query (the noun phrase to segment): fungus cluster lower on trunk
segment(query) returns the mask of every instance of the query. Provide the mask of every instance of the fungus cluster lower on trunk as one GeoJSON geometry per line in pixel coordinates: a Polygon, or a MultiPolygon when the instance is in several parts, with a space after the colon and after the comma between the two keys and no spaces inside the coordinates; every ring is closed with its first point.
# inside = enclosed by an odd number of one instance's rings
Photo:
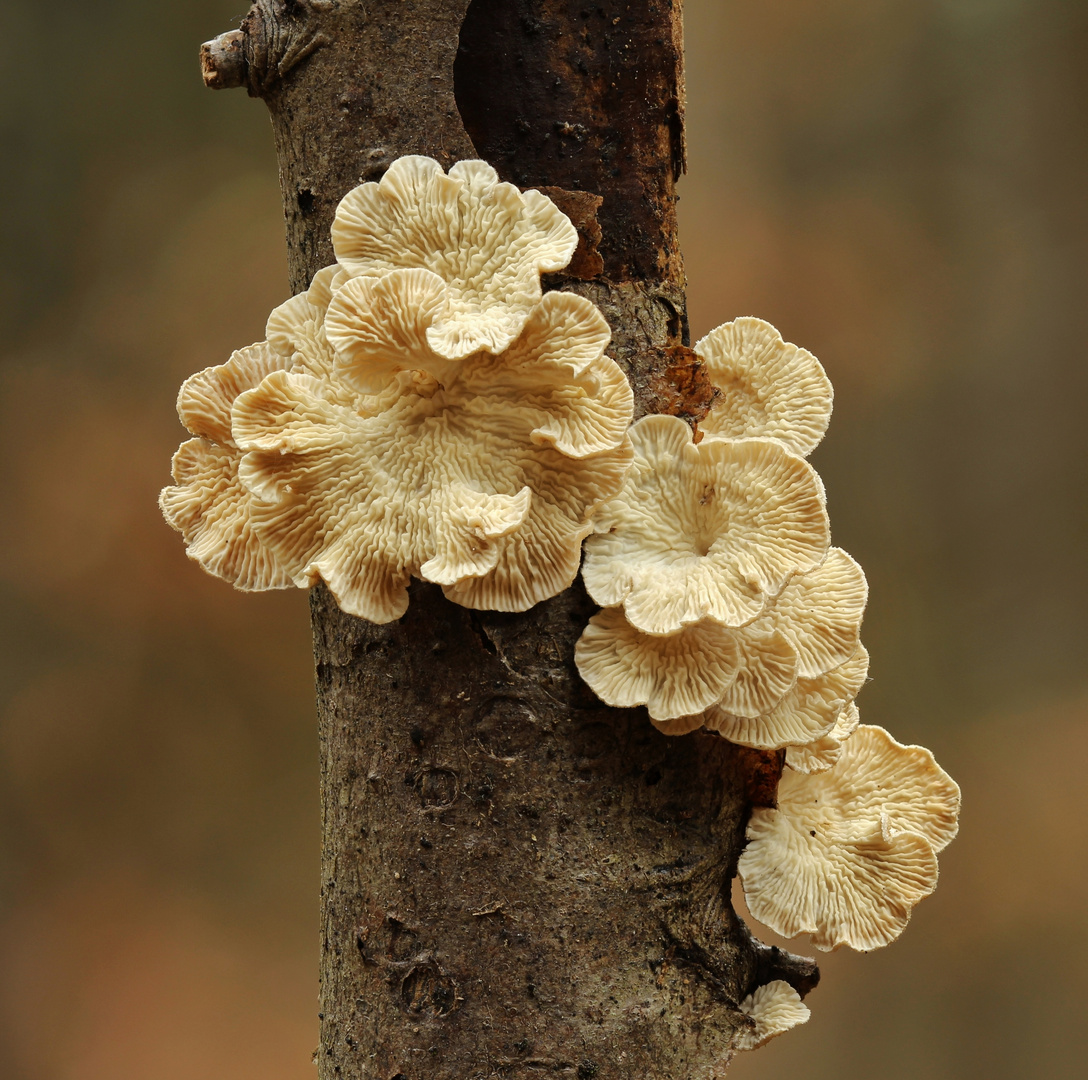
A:
{"type": "MultiPolygon", "coordinates": [[[[785,764],[775,806],[754,809],[739,869],[752,914],[782,934],[810,933],[817,948],[873,948],[891,941],[936,881],[936,854],[955,834],[959,792],[925,749],[900,746],[880,728],[860,725],[855,700],[866,678],[869,658],[858,638],[868,590],[862,570],[831,538],[823,484],[807,460],[831,419],[832,389],[818,361],[759,319],[740,318],[715,330],[695,346],[718,395],[701,422],[654,414],[632,425],[632,388],[608,355],[609,326],[592,302],[568,291],[541,292],[541,274],[566,267],[578,244],[575,227],[545,195],[506,184],[482,161],[462,161],[446,173],[431,159],[408,156],[343,198],[331,229],[336,262],[270,315],[265,339],[185,381],[178,413],[193,437],[174,455],[174,485],[163,490],[161,508],[203,568],[247,591],[326,583],[343,611],[382,624],[404,616],[412,576],[436,583],[458,604],[479,609],[521,612],[567,588],[576,577],[585,540],[584,582],[602,611],[592,618],[576,648],[575,660],[587,685],[609,706],[647,706],[649,721],[671,736],[705,728],[738,745],[781,753],[785,764]]],[[[750,1049],[809,1017],[795,990],[772,980],[736,1006],[746,1019],[733,1048],[750,1049]]]]}

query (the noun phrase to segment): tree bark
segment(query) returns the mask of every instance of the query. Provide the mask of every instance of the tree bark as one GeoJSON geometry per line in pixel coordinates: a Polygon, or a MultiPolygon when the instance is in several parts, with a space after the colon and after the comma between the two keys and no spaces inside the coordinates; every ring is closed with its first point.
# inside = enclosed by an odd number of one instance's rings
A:
{"type": "MultiPolygon", "coordinates": [[[[733,1032],[746,1022],[736,1005],[759,984],[782,977],[805,993],[819,978],[814,962],[759,945],[732,911],[728,894],[751,805],[772,802],[782,757],[736,748],[713,734],[662,737],[642,711],[604,707],[576,676],[572,647],[594,609],[579,585],[521,615],[471,611],[447,602],[438,587],[416,582],[406,617],[379,627],[341,613],[323,586],[311,593],[322,761],[323,850],[320,1080],[459,1080],[557,1075],[581,1080],[711,1078],[725,1074],[733,1032]]],[[[447,166],[461,158],[483,156],[513,183],[545,187],[578,224],[584,241],[570,269],[547,283],[586,295],[602,309],[614,332],[610,354],[628,371],[640,413],[668,411],[696,422],[713,398],[687,340],[683,271],[676,233],[675,183],[684,163],[680,0],[356,0],[258,0],[238,31],[208,43],[201,54],[208,85],[246,87],[270,107],[280,164],[292,287],[299,292],[333,256],[328,230],[339,198],[358,182],[378,179],[395,156],[424,152],[447,166]]]]}

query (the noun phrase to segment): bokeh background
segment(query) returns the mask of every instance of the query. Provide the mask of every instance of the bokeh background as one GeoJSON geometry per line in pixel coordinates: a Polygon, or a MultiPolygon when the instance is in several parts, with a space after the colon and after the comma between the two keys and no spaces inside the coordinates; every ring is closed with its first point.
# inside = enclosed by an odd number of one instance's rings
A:
{"type": "MultiPolygon", "coordinates": [[[[874,955],[829,955],[809,1024],[733,1065],[738,1080],[1083,1078],[1088,1053],[1088,670],[1088,355],[1088,3],[1076,0],[687,0],[690,171],[680,190],[694,333],[740,314],[761,314],[820,357],[836,385],[836,417],[815,461],[828,485],[836,541],[863,562],[872,587],[865,632],[874,677],[860,700],[863,718],[930,747],[964,787],[963,833],[942,858],[942,884],[898,942],[874,955]]],[[[265,314],[288,294],[275,164],[265,109],[242,93],[205,92],[195,63],[198,43],[236,24],[246,0],[1,0],[0,5],[0,676],[0,1076],[8,1080],[290,1080],[311,1076],[316,1024],[318,839],[317,760],[305,595],[241,596],[196,570],[154,506],[181,433],[172,408],[180,380],[261,336],[265,314]]]]}

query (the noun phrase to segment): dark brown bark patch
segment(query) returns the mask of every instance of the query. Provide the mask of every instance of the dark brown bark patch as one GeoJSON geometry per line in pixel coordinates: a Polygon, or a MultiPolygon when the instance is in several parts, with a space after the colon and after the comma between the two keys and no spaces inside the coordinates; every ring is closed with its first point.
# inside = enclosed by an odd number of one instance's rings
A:
{"type": "Polygon", "coordinates": [[[570,262],[564,270],[562,275],[583,280],[591,280],[602,274],[605,265],[599,249],[602,238],[602,231],[597,215],[603,200],[602,196],[583,191],[569,191],[555,186],[544,186],[536,189],[547,195],[572,222],[578,232],[579,242],[570,262]]]}
{"type": "Polygon", "coordinates": [[[629,3],[571,3],[567,0],[472,0],[461,33],[455,71],[457,104],[476,151],[497,168],[503,178],[523,186],[551,185],[594,192],[604,197],[600,218],[604,232],[604,274],[611,279],[663,279],[680,283],[683,273],[675,226],[675,181],[684,167],[683,133],[682,32],[680,6],[668,0],[633,0],[629,3]]]}

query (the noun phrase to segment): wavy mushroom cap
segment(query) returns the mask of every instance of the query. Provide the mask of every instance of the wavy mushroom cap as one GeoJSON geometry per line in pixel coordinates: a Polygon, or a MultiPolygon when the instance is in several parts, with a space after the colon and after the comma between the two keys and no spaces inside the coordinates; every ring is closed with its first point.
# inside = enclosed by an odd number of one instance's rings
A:
{"type": "Polygon", "coordinates": [[[273,349],[289,358],[292,369],[326,377],[332,370],[334,354],[326,336],[325,319],[336,290],[347,278],[341,266],[334,264],[318,271],[307,290],[292,297],[274,309],[266,323],[266,338],[273,349]]]}
{"type": "Polygon", "coordinates": [[[771,1039],[807,1021],[811,1011],[804,1005],[798,992],[786,981],[776,980],[759,987],[739,1004],[739,1011],[749,1019],[750,1025],[738,1029],[733,1041],[733,1048],[742,1051],[758,1049],[771,1039]]]}
{"type": "Polygon", "coordinates": [[[258,385],[267,375],[285,368],[291,361],[264,341],[235,352],[227,363],[198,372],[182,384],[177,403],[179,417],[190,432],[198,437],[181,444],[171,463],[175,485],[163,488],[158,501],[167,522],[184,536],[188,555],[208,572],[226,580],[243,590],[252,591],[290,587],[291,578],[271,553],[263,547],[251,523],[252,496],[238,478],[241,453],[232,439],[230,424],[231,408],[238,395],[258,385]]]}
{"type": "Polygon", "coordinates": [[[734,742],[763,749],[810,743],[828,734],[845,706],[858,693],[867,673],[868,655],[859,647],[858,634],[866,596],[865,579],[856,563],[841,549],[832,549],[822,563],[807,574],[795,575],[759,618],[734,630],[707,618],[665,635],[649,635],[632,626],[619,606],[596,615],[578,643],[576,659],[583,678],[604,702],[618,706],[648,705],[651,718],[666,734],[683,733],[702,723],[734,742]],[[707,714],[699,721],[692,715],[705,709],[707,714]]]}
{"type": "MultiPolygon", "coordinates": [[[[253,494],[239,481],[240,454],[231,432],[231,410],[239,395],[258,386],[273,371],[290,370],[327,378],[333,370],[335,355],[325,336],[324,322],[334,291],[344,276],[342,269],[335,265],[319,270],[308,289],[275,308],[266,323],[267,340],[236,351],[226,363],[203,370],[184,381],[177,400],[178,415],[187,429],[198,438],[182,444],[173,459],[172,470],[176,485],[162,490],[159,504],[168,523],[184,535],[188,555],[209,572],[248,592],[290,587],[293,579],[261,543],[251,520],[253,494]]],[[[365,405],[353,391],[329,384],[329,391],[343,401],[365,405]]]]}
{"type": "Polygon", "coordinates": [[[832,728],[824,735],[810,743],[803,745],[791,745],[786,748],[785,764],[794,770],[806,773],[821,772],[831,768],[841,757],[843,745],[858,728],[860,721],[859,710],[854,702],[850,702],[842,710],[832,728]]]}
{"type": "Polygon", "coordinates": [[[867,585],[861,568],[846,552],[833,547],[821,564],[810,571],[795,575],[769,604],[759,618],[736,631],[741,658],[736,678],[713,709],[708,723],[731,740],[768,749],[790,744],[801,731],[807,732],[806,743],[825,733],[833,720],[823,708],[821,722],[828,721],[821,731],[788,722],[789,740],[779,741],[786,731],[775,730],[791,710],[801,709],[798,719],[803,725],[813,720],[812,709],[839,692],[844,678],[848,685],[856,677],[864,680],[867,661],[843,668],[858,652],[860,628],[867,596],[867,585]],[[784,710],[776,707],[788,697],[784,710]],[[838,676],[824,677],[837,670],[838,676]]]}
{"type": "Polygon", "coordinates": [[[721,392],[706,418],[700,422],[699,429],[709,436],[734,439],[752,437],[775,438],[799,456],[807,456],[822,439],[832,415],[833,389],[821,365],[811,353],[785,341],[772,325],[758,318],[744,317],[715,328],[693,347],[705,364],[708,378],[721,392]]]}
{"type": "MultiPolygon", "coordinates": [[[[333,379],[363,388],[386,384],[381,412],[344,403],[329,392],[330,381],[299,373],[277,372],[235,402],[232,433],[246,453],[239,475],[257,500],[253,521],[262,541],[303,588],[324,579],[344,610],[376,622],[394,621],[407,609],[407,584],[412,574],[439,583],[451,599],[468,607],[521,611],[567,587],[577,573],[580,546],[595,510],[619,489],[631,458],[626,432],[632,410],[631,390],[619,366],[603,354],[609,331],[593,304],[570,293],[550,293],[530,312],[519,337],[502,354],[477,353],[458,363],[453,375],[431,349],[413,297],[435,283],[410,269],[370,282],[365,333],[339,352],[333,379]]],[[[329,308],[333,314],[347,282],[329,308]]]]}
{"type": "Polygon", "coordinates": [[[776,809],[755,808],[748,826],[748,843],[737,864],[751,915],[785,937],[810,932],[815,946],[826,951],[845,945],[861,950],[875,949],[895,939],[907,925],[912,907],[937,886],[937,854],[956,834],[960,795],[958,787],[923,747],[900,745],[882,728],[862,724],[843,746],[838,762],[827,771],[809,774],[786,769],[779,784],[776,809]]]}
{"type": "Polygon", "coordinates": [[[420,156],[406,156],[396,159],[379,182],[360,185],[345,196],[337,209],[331,233],[338,261],[352,277],[379,277],[396,269],[419,268],[435,273],[448,287],[443,307],[425,331],[434,353],[452,361],[479,351],[502,352],[518,337],[530,312],[541,297],[540,273],[558,271],[567,265],[577,245],[577,232],[567,217],[543,194],[500,182],[494,169],[481,160],[461,161],[446,174],[435,160],[420,156]]]}
{"type": "Polygon", "coordinates": [[[859,564],[844,550],[832,547],[822,562],[810,571],[794,575],[769,607],[766,618],[789,642],[797,656],[797,671],[800,676],[810,678],[823,674],[848,660],[857,649],[860,630],[868,595],[867,581],[859,564]]]}
{"type": "Polygon", "coordinates": [[[821,486],[810,465],[775,441],[763,439],[707,440],[695,445],[688,424],[676,417],[656,415],[643,418],[630,429],[635,459],[622,492],[597,514],[597,534],[587,541],[583,575],[589,594],[602,606],[623,605],[627,619],[644,633],[668,634],[707,617],[731,627],[753,620],[793,574],[811,569],[822,561],[828,549],[829,529],[821,486]]]}
{"type": "Polygon", "coordinates": [[[864,684],[868,669],[868,654],[860,643],[853,656],[843,664],[821,675],[811,678],[798,678],[789,690],[765,712],[754,716],[743,715],[730,711],[721,703],[712,706],[704,713],[703,722],[708,729],[716,731],[730,742],[762,750],[771,750],[810,744],[828,734],[834,727],[843,710],[856,696],[864,684]]]}
{"type": "Polygon", "coordinates": [[[575,647],[575,661],[583,679],[604,703],[618,707],[646,705],[653,721],[670,721],[695,716],[714,703],[736,676],[738,656],[735,638],[728,628],[706,619],[667,636],[645,635],[630,625],[620,607],[607,608],[592,618],[575,647]]]}

